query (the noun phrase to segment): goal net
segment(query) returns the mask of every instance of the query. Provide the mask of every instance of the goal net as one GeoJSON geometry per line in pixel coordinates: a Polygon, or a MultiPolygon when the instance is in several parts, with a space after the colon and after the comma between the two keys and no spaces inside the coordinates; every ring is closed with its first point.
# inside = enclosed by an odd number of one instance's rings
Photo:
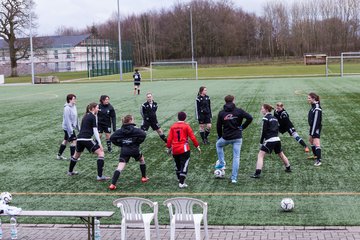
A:
{"type": "Polygon", "coordinates": [[[344,52],[342,53],[341,54],[341,68],[340,66],[341,71],[341,75],[342,77],[346,75],[359,75],[360,73],[360,52],[344,52]]]}
{"type": "Polygon", "coordinates": [[[189,80],[198,80],[198,68],[197,61],[179,61],[175,62],[151,62],[150,65],[150,75],[151,81],[156,80],[180,80],[184,79],[189,80]]]}
{"type": "Polygon", "coordinates": [[[333,76],[341,76],[341,56],[327,56],[326,59],[326,77],[333,76]]]}

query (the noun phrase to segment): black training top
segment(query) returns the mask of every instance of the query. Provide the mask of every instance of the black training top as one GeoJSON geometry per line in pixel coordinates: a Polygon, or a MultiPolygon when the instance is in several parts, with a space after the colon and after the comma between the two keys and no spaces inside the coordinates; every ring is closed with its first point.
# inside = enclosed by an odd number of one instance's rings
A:
{"type": "Polygon", "coordinates": [[[116,129],[116,114],[114,109],[112,105],[110,104],[105,105],[103,104],[99,104],[99,110],[97,115],[98,117],[98,125],[100,125],[109,128],[112,126],[114,132],[116,129]]]}
{"type": "Polygon", "coordinates": [[[294,127],[293,123],[290,121],[289,116],[285,109],[284,109],[280,111],[279,112],[275,110],[274,111],[274,117],[276,117],[278,121],[280,126],[279,127],[279,132],[284,133],[288,131],[290,129],[294,127]]]}
{"type": "Polygon", "coordinates": [[[81,128],[79,133],[77,137],[79,141],[82,137],[82,139],[91,139],[94,133],[93,130],[93,128],[97,127],[97,117],[93,114],[90,112],[88,113],[86,113],[82,120],[81,124],[81,128]]]}

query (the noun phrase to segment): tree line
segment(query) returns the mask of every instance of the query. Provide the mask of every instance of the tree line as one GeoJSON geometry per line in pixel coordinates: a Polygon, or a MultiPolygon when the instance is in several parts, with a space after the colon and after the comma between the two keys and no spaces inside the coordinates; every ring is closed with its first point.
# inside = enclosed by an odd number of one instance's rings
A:
{"type": "MultiPolygon", "coordinates": [[[[121,18],[121,32],[122,40],[132,43],[132,54],[136,65],[147,65],[152,61],[176,59],[191,59],[190,9],[192,14],[194,53],[195,60],[201,58],[240,56],[247,59],[285,57],[291,56],[300,57],[305,53],[323,53],[334,56],[347,51],[360,51],[360,0],[301,0],[290,3],[283,1],[270,0],[263,5],[263,10],[260,16],[253,13],[249,13],[238,7],[230,0],[193,0],[186,4],[179,2],[168,9],[155,10],[140,14],[136,13],[121,18]]],[[[25,51],[21,52],[21,44],[16,44],[17,39],[24,33],[29,26],[29,9],[35,10],[33,0],[1,0],[0,11],[0,36],[9,44],[13,74],[16,75],[16,60],[27,55],[25,51]]],[[[71,26],[62,27],[56,30],[56,34],[65,35],[91,33],[97,37],[118,41],[118,19],[116,11],[106,22],[87,27],[79,30],[71,26]]],[[[36,20],[36,12],[32,15],[36,20]]]]}
{"type": "MultiPolygon", "coordinates": [[[[215,57],[242,56],[250,58],[301,56],[305,53],[324,53],[328,55],[338,55],[342,52],[349,51],[360,51],[360,0],[308,0],[296,1],[289,4],[277,1],[268,1],[263,7],[263,12],[261,16],[243,11],[241,8],[235,8],[234,2],[227,0],[216,1],[206,0],[194,0],[188,4],[178,3],[169,9],[127,16],[121,20],[121,32],[122,40],[133,42],[133,55],[135,62],[139,65],[146,65],[155,60],[180,59],[191,59],[190,8],[192,13],[194,51],[195,59],[201,57],[215,57]]],[[[118,36],[117,27],[117,17],[115,13],[106,23],[95,26],[99,35],[117,40],[118,36]]]]}

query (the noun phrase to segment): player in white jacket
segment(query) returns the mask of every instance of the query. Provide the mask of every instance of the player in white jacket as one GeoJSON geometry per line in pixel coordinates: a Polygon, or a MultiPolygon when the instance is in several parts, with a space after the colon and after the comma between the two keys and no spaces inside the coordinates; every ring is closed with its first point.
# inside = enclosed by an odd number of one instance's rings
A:
{"type": "Polygon", "coordinates": [[[64,106],[63,117],[62,127],[64,132],[64,139],[61,144],[56,158],[59,160],[66,160],[66,157],[63,156],[63,153],[66,148],[67,143],[70,143],[70,157],[74,155],[75,151],[76,141],[77,137],[76,139],[75,129],[79,130],[78,123],[78,117],[76,105],[76,96],[73,94],[68,94],[66,98],[66,102],[64,106]]]}

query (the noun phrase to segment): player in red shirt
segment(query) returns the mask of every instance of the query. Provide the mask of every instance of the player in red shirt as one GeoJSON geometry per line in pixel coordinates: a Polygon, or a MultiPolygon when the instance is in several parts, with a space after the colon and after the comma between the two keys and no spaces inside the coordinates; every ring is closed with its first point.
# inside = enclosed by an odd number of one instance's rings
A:
{"type": "Polygon", "coordinates": [[[167,140],[167,144],[168,152],[172,152],[176,167],[176,174],[179,181],[179,188],[186,188],[188,185],[184,182],[188,171],[188,167],[190,159],[190,148],[188,138],[190,138],[194,145],[198,150],[201,154],[201,150],[199,144],[194,134],[192,129],[189,124],[185,122],[186,116],[186,112],[178,112],[178,119],[179,121],[175,123],[171,126],[167,140]]]}

